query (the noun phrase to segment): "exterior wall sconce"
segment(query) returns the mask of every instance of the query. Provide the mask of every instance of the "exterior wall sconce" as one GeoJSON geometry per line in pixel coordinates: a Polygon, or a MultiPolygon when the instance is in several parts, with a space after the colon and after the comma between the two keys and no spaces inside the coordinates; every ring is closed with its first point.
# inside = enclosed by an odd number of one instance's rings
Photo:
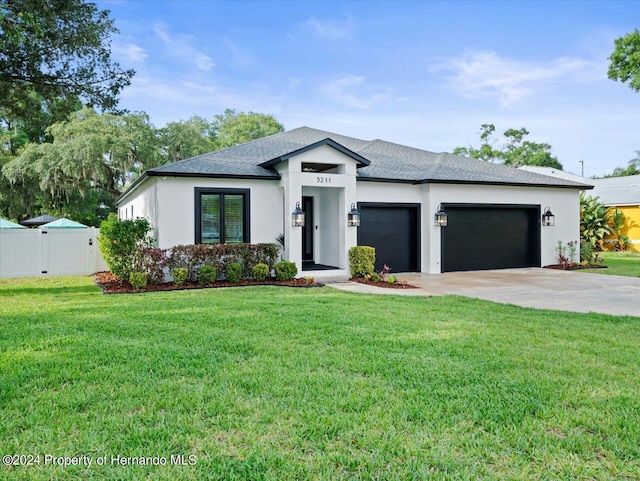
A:
{"type": "Polygon", "coordinates": [[[444,210],[440,204],[437,211],[435,214],[435,226],[442,227],[446,227],[448,223],[448,216],[444,210]]]}
{"type": "Polygon", "coordinates": [[[292,213],[292,226],[295,227],[303,227],[305,224],[305,212],[301,209],[300,202],[298,202],[297,201],[295,210],[292,213]]]}
{"type": "Polygon", "coordinates": [[[554,226],[555,224],[555,215],[553,215],[549,207],[545,207],[544,214],[543,212],[542,219],[542,225],[545,226],[554,226]]]}
{"type": "Polygon", "coordinates": [[[361,216],[360,212],[356,209],[355,203],[352,203],[350,212],[348,213],[347,218],[347,222],[349,227],[359,227],[361,222],[361,216]]]}

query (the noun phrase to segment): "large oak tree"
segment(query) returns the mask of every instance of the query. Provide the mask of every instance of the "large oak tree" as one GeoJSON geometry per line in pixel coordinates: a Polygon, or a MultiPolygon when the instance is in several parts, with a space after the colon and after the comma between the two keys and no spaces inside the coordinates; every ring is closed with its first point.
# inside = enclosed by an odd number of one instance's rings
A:
{"type": "Polygon", "coordinates": [[[109,112],[116,108],[119,92],[129,83],[135,71],[123,69],[111,59],[110,44],[111,36],[118,32],[109,16],[109,11],[98,9],[95,4],[77,0],[0,0],[0,116],[11,121],[29,118],[35,109],[52,102],[67,103],[72,108],[63,115],[77,109],[76,100],[81,99],[83,103],[109,112]]]}

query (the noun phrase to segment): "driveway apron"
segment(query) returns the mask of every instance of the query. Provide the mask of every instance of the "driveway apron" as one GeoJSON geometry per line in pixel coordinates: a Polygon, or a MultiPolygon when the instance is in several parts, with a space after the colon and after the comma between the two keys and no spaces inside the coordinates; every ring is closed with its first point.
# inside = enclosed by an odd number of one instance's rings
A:
{"type": "Polygon", "coordinates": [[[565,271],[537,268],[458,272],[437,274],[410,273],[398,275],[399,279],[419,287],[419,290],[400,290],[377,288],[354,283],[334,285],[335,287],[357,292],[373,292],[393,294],[436,296],[441,295],[458,295],[526,307],[574,312],[591,312],[621,316],[626,315],[640,317],[640,278],[589,273],[581,271],[565,271]]]}

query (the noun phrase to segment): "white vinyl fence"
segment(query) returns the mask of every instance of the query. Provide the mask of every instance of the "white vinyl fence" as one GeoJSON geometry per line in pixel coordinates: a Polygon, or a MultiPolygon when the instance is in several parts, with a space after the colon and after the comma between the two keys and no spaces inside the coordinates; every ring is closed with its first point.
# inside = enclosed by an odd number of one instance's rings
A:
{"type": "Polygon", "coordinates": [[[100,230],[92,227],[85,229],[0,229],[0,278],[15,277],[50,276],[64,275],[91,274],[108,269],[105,264],[97,242],[100,230]]]}

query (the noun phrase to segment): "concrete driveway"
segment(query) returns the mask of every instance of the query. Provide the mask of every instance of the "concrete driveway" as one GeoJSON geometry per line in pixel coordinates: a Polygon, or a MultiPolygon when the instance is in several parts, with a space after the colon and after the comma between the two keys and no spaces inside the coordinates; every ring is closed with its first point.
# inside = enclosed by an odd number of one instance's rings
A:
{"type": "Polygon", "coordinates": [[[384,289],[361,285],[351,288],[344,285],[344,290],[363,292],[385,291],[385,293],[411,295],[447,295],[452,294],[527,307],[575,312],[594,312],[615,315],[627,315],[640,317],[640,278],[587,273],[580,271],[564,271],[536,268],[461,272],[432,275],[419,273],[399,274],[398,278],[420,287],[420,290],[400,290],[384,289]],[[365,291],[361,290],[359,286],[370,288],[365,291]]]}

